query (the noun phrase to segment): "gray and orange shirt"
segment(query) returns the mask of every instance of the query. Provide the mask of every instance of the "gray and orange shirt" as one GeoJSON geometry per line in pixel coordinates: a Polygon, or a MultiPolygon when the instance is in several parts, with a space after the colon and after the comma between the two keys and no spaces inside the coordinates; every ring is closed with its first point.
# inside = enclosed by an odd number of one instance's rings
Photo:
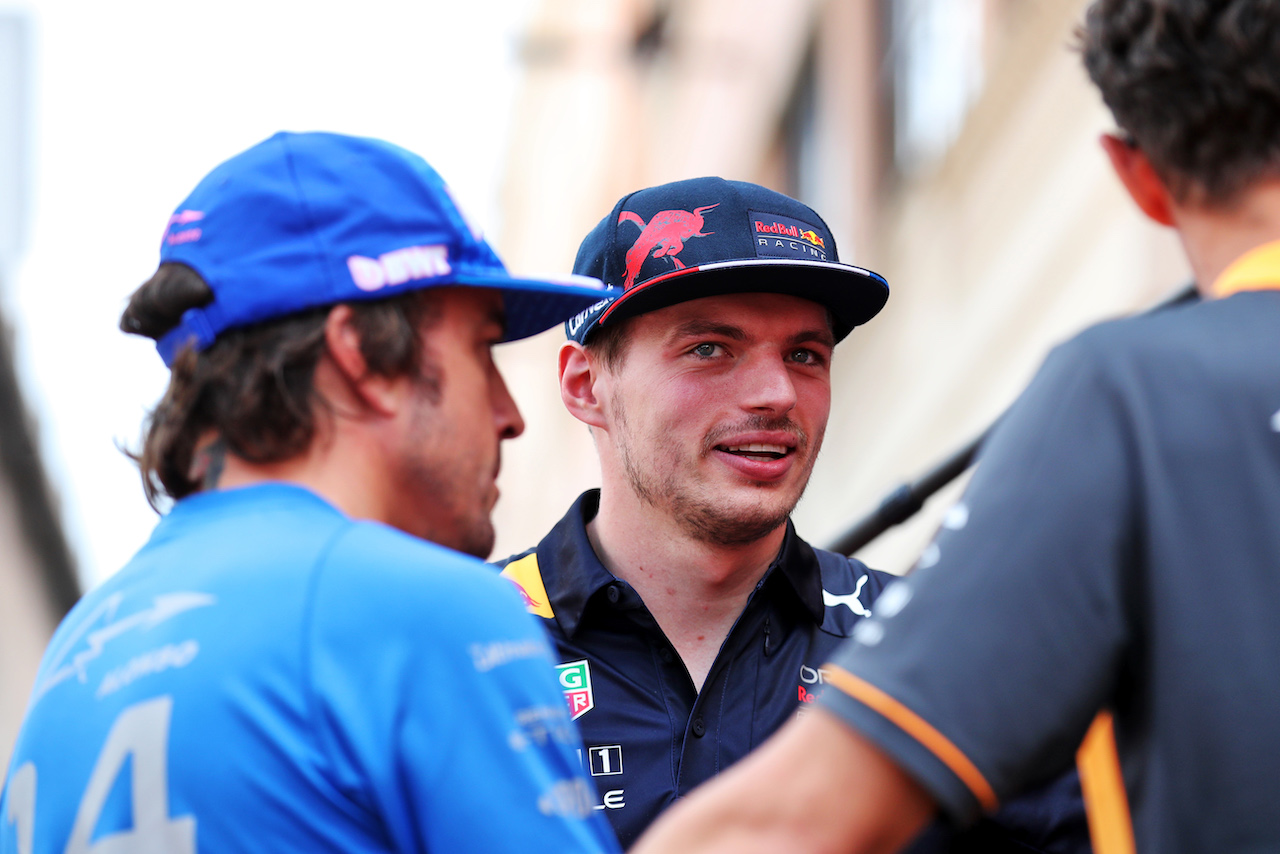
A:
{"type": "Polygon", "coordinates": [[[962,822],[996,807],[1049,771],[1070,767],[1078,752],[1098,854],[1127,851],[1212,852],[1280,850],[1280,736],[1280,394],[1280,241],[1256,249],[1233,264],[1213,286],[1214,299],[1094,327],[1056,350],[985,445],[974,478],[915,573],[889,589],[827,668],[829,686],[821,703],[875,742],[922,783],[948,812],[962,822]]]}

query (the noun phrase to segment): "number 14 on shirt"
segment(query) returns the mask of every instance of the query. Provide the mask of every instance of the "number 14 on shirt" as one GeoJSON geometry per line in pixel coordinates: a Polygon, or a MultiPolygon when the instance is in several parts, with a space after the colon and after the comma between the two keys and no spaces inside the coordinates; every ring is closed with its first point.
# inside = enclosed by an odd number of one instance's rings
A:
{"type": "MultiPolygon", "coordinates": [[[[171,852],[175,854],[195,854],[195,817],[170,818],[168,799],[168,737],[173,697],[164,696],[133,705],[121,712],[112,725],[80,801],[65,854],[123,854],[140,851],[171,852]],[[93,833],[115,782],[129,757],[132,757],[131,799],[133,812],[131,829],[92,840],[93,833]]],[[[17,833],[17,854],[34,854],[34,831],[38,776],[36,764],[27,762],[15,771],[9,784],[7,820],[17,833]]]]}

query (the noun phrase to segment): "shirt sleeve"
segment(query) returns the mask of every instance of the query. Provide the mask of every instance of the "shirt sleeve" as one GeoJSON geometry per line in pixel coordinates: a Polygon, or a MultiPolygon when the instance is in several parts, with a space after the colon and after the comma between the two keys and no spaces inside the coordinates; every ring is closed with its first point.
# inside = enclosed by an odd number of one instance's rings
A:
{"type": "Polygon", "coordinates": [[[829,666],[837,691],[825,691],[822,704],[872,740],[927,788],[952,817],[964,823],[1010,796],[1067,769],[1092,718],[1111,695],[1126,644],[1126,572],[1138,547],[1132,536],[1135,502],[1125,410],[1105,363],[1079,338],[1055,351],[985,445],[973,480],[911,576],[889,587],[829,666]]]}
{"type": "Polygon", "coordinates": [[[378,529],[356,526],[330,553],[315,583],[311,643],[314,723],[329,771],[343,798],[384,826],[396,851],[618,852],[611,829],[595,808],[594,789],[582,773],[579,738],[554,675],[550,645],[509,584],[470,558],[378,529]]]}

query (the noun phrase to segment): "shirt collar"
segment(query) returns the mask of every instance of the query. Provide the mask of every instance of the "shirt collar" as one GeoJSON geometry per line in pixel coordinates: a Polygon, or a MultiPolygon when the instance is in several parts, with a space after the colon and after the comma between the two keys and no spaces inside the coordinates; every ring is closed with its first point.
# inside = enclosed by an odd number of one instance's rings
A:
{"type": "MultiPolygon", "coordinates": [[[[610,603],[615,607],[642,607],[639,596],[627,583],[617,578],[600,562],[587,535],[586,526],[599,511],[600,489],[592,489],[582,494],[563,517],[536,547],[540,572],[555,618],[567,637],[575,635],[589,602],[598,594],[618,597],[610,603]],[[608,594],[609,587],[618,590],[617,594],[608,594]]],[[[814,549],[796,535],[792,522],[788,518],[783,543],[777,556],[764,576],[766,582],[776,574],[784,578],[813,620],[820,625],[824,618],[820,567],[814,549]]]]}
{"type": "Polygon", "coordinates": [[[783,543],[778,556],[770,568],[770,574],[777,568],[787,580],[808,613],[819,626],[824,622],[825,609],[820,565],[813,547],[798,536],[789,518],[783,543]]]}
{"type": "Polygon", "coordinates": [[[1243,291],[1270,290],[1280,290],[1280,240],[1263,244],[1245,253],[1230,264],[1214,282],[1210,290],[1215,298],[1225,297],[1243,291]]]}

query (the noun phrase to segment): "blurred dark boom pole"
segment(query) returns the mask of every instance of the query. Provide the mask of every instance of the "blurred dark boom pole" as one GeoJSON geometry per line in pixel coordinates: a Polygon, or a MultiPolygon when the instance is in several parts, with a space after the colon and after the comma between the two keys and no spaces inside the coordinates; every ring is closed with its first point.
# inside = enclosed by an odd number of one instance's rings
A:
{"type": "MultiPolygon", "coordinates": [[[[998,418],[979,435],[949,455],[915,480],[901,484],[886,494],[877,507],[856,522],[825,548],[838,553],[850,556],[874,540],[890,528],[908,520],[921,510],[927,499],[964,473],[972,464],[982,443],[999,422],[998,418]]],[[[1143,312],[1150,314],[1197,298],[1196,284],[1192,282],[1181,287],[1143,312]]]]}

